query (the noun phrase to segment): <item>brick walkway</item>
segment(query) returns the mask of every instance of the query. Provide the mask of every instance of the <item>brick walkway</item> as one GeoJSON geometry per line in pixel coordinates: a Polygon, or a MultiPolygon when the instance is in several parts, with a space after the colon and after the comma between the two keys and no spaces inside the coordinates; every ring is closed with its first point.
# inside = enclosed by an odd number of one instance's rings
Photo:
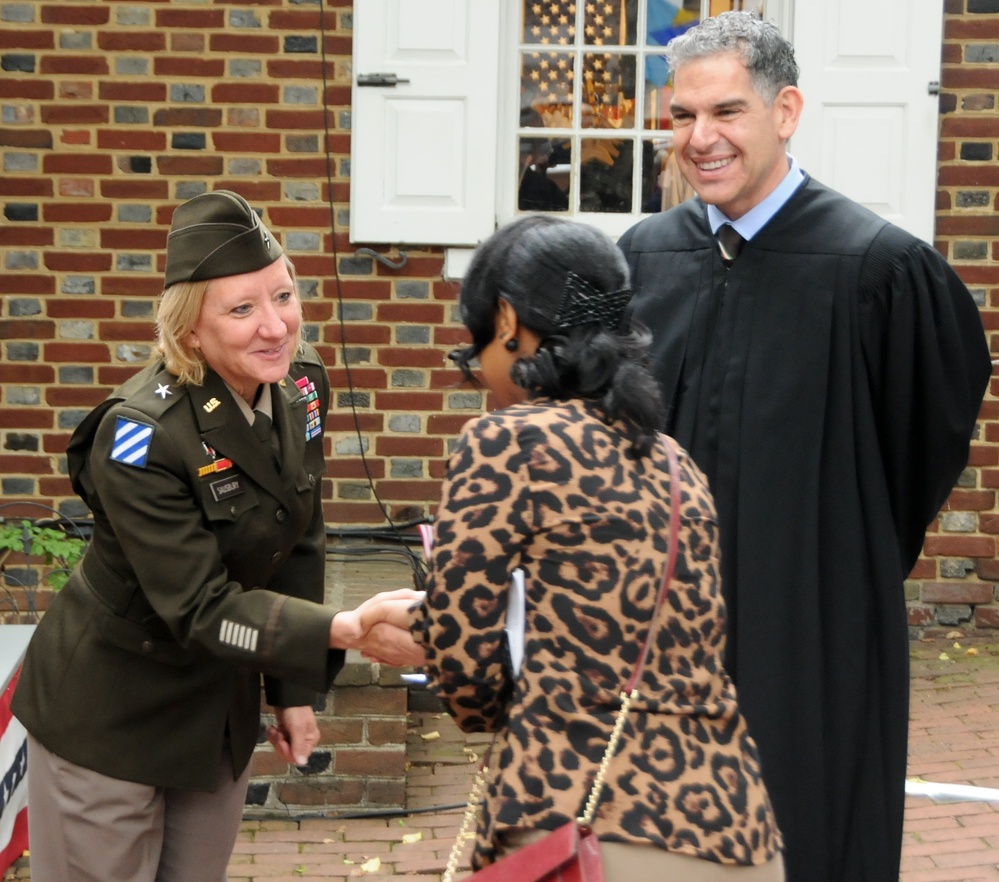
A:
{"type": "MultiPolygon", "coordinates": [[[[229,869],[230,882],[315,882],[349,878],[438,882],[461,817],[461,809],[452,807],[464,802],[475,761],[484,745],[484,736],[463,737],[448,717],[423,708],[410,714],[408,790],[410,813],[407,817],[290,819],[244,822],[229,869]]],[[[957,649],[952,639],[912,644],[912,697],[909,778],[999,789],[999,644],[964,640],[957,649]]],[[[999,804],[907,796],[905,834],[900,882],[974,882],[999,879],[999,804]]],[[[31,878],[27,859],[21,859],[6,878],[20,881],[31,878]]]]}
{"type": "MultiPolygon", "coordinates": [[[[999,788],[999,644],[976,640],[940,640],[913,645],[908,777],[949,784],[970,784],[985,788],[999,788]]],[[[999,880],[999,802],[970,802],[907,796],[901,880],[905,882],[971,882],[975,880],[999,880]]]]}

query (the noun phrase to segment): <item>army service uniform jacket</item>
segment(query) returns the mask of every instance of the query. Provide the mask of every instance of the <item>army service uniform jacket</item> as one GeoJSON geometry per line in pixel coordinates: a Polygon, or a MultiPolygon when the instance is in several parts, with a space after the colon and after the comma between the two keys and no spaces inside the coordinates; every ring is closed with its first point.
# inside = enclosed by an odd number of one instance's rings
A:
{"type": "Polygon", "coordinates": [[[323,431],[329,399],[329,375],[317,354],[307,346],[283,381],[271,385],[274,427],[280,439],[280,463],[266,443],[257,438],[221,377],[210,370],[202,386],[182,385],[159,362],[130,379],[84,419],[68,445],[72,484],[94,514],[94,534],[84,558],[46,612],[30,644],[11,708],[29,732],[50,751],[73,763],[115,778],[154,786],[212,790],[224,746],[232,753],[234,779],[244,771],[258,738],[262,673],[267,703],[281,708],[308,705],[329,688],[345,654],[328,649],[332,610],[324,606],[325,527],[321,501],[321,479],[324,472],[323,431]]]}

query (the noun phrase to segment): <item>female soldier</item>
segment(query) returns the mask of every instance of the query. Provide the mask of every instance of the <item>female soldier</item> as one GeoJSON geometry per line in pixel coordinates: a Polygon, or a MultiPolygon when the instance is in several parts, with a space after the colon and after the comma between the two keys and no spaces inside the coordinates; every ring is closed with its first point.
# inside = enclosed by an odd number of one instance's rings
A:
{"type": "Polygon", "coordinates": [[[311,705],[331,684],[349,647],[366,648],[391,661],[395,639],[412,644],[406,631],[386,626],[419,596],[407,590],[377,597],[353,611],[338,612],[323,606],[325,531],[320,488],[325,468],[322,437],[329,396],[328,373],[314,350],[300,342],[301,314],[291,262],[243,198],[226,190],[197,196],[176,209],[168,239],[164,289],[157,320],[160,359],[127,381],[81,422],[67,448],[71,481],[94,515],[93,537],[84,559],[44,616],[31,642],[11,707],[29,732],[29,823],[34,881],[217,882],[222,881],[241,818],[259,721],[261,681],[277,722],[267,735],[286,761],[305,764],[319,736],[311,705]]]}

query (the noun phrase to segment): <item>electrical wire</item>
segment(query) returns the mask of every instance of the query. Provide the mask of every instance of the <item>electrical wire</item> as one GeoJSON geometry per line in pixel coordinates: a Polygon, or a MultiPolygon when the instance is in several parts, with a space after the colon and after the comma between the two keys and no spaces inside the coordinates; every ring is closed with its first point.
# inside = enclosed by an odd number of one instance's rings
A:
{"type": "MultiPolygon", "coordinates": [[[[347,350],[342,281],[340,274],[336,227],[336,212],[333,194],[333,160],[331,150],[331,137],[330,112],[327,98],[328,92],[328,59],[326,49],[327,26],[326,17],[326,0],[320,0],[320,39],[324,144],[328,212],[334,264],[334,272],[340,333],[340,351],[347,381],[349,401],[357,440],[358,450],[369,487],[391,533],[403,545],[411,539],[403,536],[401,530],[407,527],[430,522],[429,518],[411,520],[404,525],[395,523],[388,509],[377,491],[365,449],[364,439],[361,431],[352,372],[347,350]]],[[[420,582],[426,574],[428,565],[419,554],[412,554],[410,562],[415,575],[420,582]]],[[[378,538],[385,538],[383,532],[378,538]]]]}

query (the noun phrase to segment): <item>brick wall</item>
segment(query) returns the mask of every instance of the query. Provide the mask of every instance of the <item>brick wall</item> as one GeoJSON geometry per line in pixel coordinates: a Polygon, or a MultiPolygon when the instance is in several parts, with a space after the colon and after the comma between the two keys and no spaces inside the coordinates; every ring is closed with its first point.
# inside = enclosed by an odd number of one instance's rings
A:
{"type": "MultiPolygon", "coordinates": [[[[979,304],[992,353],[999,358],[999,230],[999,167],[996,163],[996,149],[999,144],[999,0],[945,0],[936,235],[936,245],[968,285],[979,304]]],[[[907,585],[910,625],[932,633],[958,624],[965,628],[999,629],[996,546],[999,523],[996,507],[996,490],[999,486],[999,386],[995,379],[981,411],[978,435],[972,446],[969,465],[926,539],[923,556],[907,585]]]]}
{"type": "MultiPolygon", "coordinates": [[[[0,329],[0,488],[5,502],[30,499],[72,515],[84,515],[68,484],[63,453],[70,433],[86,411],[148,359],[170,215],[179,201],[211,188],[228,187],[244,193],[279,236],[299,268],[307,336],[327,359],[335,389],[327,443],[332,463],[325,490],[327,520],[332,525],[383,524],[387,513],[398,522],[433,510],[449,444],[467,418],[481,411],[483,396],[453,384],[444,355],[463,336],[452,315],[456,287],[443,279],[440,249],[411,249],[404,270],[389,269],[348,243],[351,6],[339,0],[249,0],[233,3],[198,0],[0,0],[0,190],[2,259],[0,329]],[[328,87],[322,85],[321,11],[325,13],[328,87]],[[328,108],[331,180],[327,183],[323,100],[328,108]],[[332,234],[327,196],[334,201],[332,234]]],[[[991,338],[995,336],[999,290],[997,111],[999,80],[999,0],[946,0],[937,243],[974,291],[991,338]]],[[[999,483],[997,400],[989,396],[968,470],[927,540],[926,552],[907,587],[913,627],[998,627],[995,490],[999,483]]]]}

